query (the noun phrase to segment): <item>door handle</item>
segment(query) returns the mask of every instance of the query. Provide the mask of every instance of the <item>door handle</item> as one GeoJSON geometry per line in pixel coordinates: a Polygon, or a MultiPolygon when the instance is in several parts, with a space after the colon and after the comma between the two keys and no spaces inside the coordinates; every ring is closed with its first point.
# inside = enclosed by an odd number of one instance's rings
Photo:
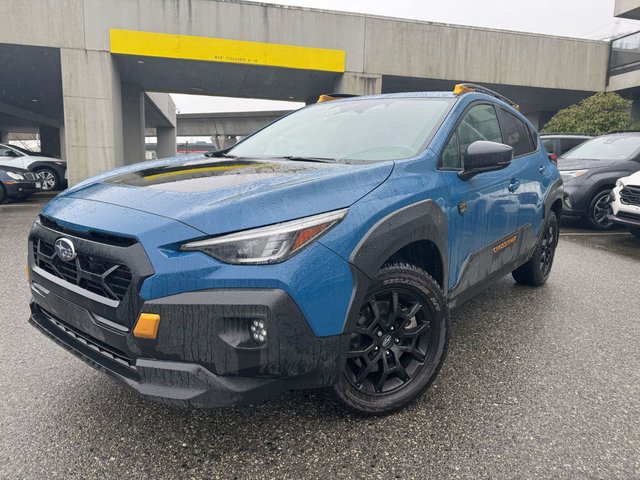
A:
{"type": "Polygon", "coordinates": [[[546,172],[546,167],[544,165],[540,165],[539,170],[540,173],[543,174],[546,172]]]}
{"type": "Polygon", "coordinates": [[[520,184],[519,180],[515,179],[511,179],[511,181],[508,187],[508,190],[512,193],[516,191],[519,188],[520,184]]]}

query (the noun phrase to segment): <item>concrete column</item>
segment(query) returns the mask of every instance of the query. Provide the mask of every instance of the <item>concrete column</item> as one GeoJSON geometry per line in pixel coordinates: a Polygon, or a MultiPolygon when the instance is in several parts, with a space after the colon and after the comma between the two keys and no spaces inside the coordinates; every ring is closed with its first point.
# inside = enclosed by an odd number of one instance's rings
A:
{"type": "Polygon", "coordinates": [[[176,127],[156,127],[157,147],[156,149],[158,158],[162,158],[176,156],[177,152],[177,144],[176,127]]]}
{"type": "Polygon", "coordinates": [[[64,109],[64,140],[60,148],[65,147],[69,181],[72,185],[87,177],[123,164],[122,149],[122,120],[120,84],[120,78],[117,66],[111,57],[110,53],[62,48],[60,52],[64,109]]]}
{"type": "Polygon", "coordinates": [[[0,131],[0,143],[1,143],[5,144],[9,142],[9,132],[1,130],[0,131]]]}
{"type": "Polygon", "coordinates": [[[341,93],[359,95],[374,95],[382,93],[382,75],[345,72],[339,80],[335,84],[333,93],[341,93]]]}
{"type": "Polygon", "coordinates": [[[40,146],[41,151],[54,155],[61,156],[62,151],[61,148],[61,140],[60,129],[54,127],[46,126],[42,126],[39,128],[40,146]]]}
{"type": "Polygon", "coordinates": [[[131,164],[145,160],[145,125],[144,92],[138,85],[123,83],[121,92],[122,104],[122,124],[124,164],[131,164]]]}

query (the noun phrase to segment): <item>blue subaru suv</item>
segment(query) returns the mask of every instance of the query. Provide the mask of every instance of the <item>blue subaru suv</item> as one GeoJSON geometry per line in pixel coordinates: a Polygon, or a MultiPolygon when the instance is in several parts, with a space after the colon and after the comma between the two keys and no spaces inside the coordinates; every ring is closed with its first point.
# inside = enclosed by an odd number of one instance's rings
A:
{"type": "Polygon", "coordinates": [[[206,407],[250,404],[285,390],[330,387],[349,408],[364,414],[385,414],[409,404],[434,380],[446,356],[449,334],[449,311],[510,272],[518,283],[535,286],[545,283],[554,260],[563,187],[560,176],[531,125],[506,98],[475,85],[458,85],[453,93],[408,93],[338,99],[307,106],[271,124],[226,151],[136,164],[100,174],[62,193],[44,208],[30,231],[28,257],[32,298],[30,322],[46,335],[94,367],[109,374],[149,398],[176,405],[206,407]]]}

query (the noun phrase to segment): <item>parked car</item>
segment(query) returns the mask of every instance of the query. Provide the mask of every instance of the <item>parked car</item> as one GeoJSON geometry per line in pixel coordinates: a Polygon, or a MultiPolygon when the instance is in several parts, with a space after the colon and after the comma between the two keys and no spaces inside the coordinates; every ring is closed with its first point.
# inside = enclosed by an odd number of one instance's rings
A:
{"type": "Polygon", "coordinates": [[[614,223],[626,226],[633,235],[640,239],[640,172],[637,172],[632,175],[621,178],[616,182],[616,185],[611,194],[611,204],[612,212],[608,218],[614,223]]]}
{"type": "Polygon", "coordinates": [[[34,173],[42,180],[42,190],[58,190],[66,187],[66,161],[55,157],[49,157],[44,154],[30,151],[12,145],[0,144],[0,166],[25,169],[34,173]]]}
{"type": "Polygon", "coordinates": [[[45,207],[29,235],[29,270],[32,295],[30,322],[60,345],[149,398],[177,405],[208,407],[254,403],[286,389],[332,387],[343,403],[361,414],[385,414],[409,404],[434,380],[445,358],[449,336],[449,311],[511,272],[517,283],[534,286],[545,284],[551,270],[558,238],[563,188],[557,168],[540,145],[536,131],[508,100],[481,87],[461,85],[454,92],[406,93],[344,99],[309,105],[265,127],[224,152],[151,161],[104,173],[64,191],[45,207]]]}
{"type": "Polygon", "coordinates": [[[33,173],[23,169],[0,167],[0,204],[7,199],[11,199],[24,200],[32,196],[41,186],[41,180],[33,173]]]}
{"type": "Polygon", "coordinates": [[[552,133],[554,134],[541,134],[542,143],[549,154],[555,155],[558,157],[588,140],[593,138],[593,136],[568,134],[552,133]]]}
{"type": "Polygon", "coordinates": [[[564,201],[563,214],[583,218],[589,227],[596,230],[607,230],[614,226],[609,217],[610,211],[610,200],[609,196],[616,183],[617,179],[640,170],[640,132],[614,132],[591,139],[566,153],[558,159],[558,166],[564,182],[564,201]]]}

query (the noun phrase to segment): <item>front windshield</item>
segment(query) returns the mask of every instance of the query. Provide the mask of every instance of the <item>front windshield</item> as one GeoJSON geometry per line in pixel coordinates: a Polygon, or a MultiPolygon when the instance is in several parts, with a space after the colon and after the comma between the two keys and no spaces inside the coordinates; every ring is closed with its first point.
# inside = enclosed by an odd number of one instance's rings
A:
{"type": "Polygon", "coordinates": [[[604,160],[627,160],[633,158],[640,147],[640,135],[609,135],[595,138],[583,143],[561,156],[560,158],[571,159],[604,160]]]}
{"type": "Polygon", "coordinates": [[[245,140],[230,150],[227,154],[239,157],[301,157],[305,158],[364,161],[394,160],[412,157],[420,153],[454,99],[434,98],[400,98],[370,99],[325,102],[302,109],[280,120],[245,140]]]}

